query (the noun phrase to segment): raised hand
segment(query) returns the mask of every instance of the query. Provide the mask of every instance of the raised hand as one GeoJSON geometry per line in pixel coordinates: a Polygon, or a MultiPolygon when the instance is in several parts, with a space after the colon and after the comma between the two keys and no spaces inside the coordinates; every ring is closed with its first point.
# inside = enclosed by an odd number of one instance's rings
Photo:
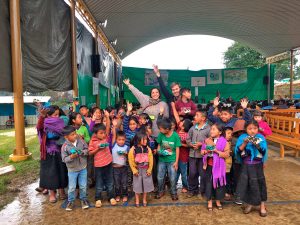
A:
{"type": "Polygon", "coordinates": [[[158,77],[160,77],[160,73],[157,65],[153,64],[153,68],[154,72],[157,76],[158,77]]]}
{"type": "Polygon", "coordinates": [[[124,78],[123,83],[127,85],[127,86],[130,85],[130,79],[128,78],[126,79],[125,80],[124,78]]]}
{"type": "Polygon", "coordinates": [[[112,123],[114,127],[117,127],[118,123],[118,120],[117,119],[113,119],[112,123]]]}
{"type": "Polygon", "coordinates": [[[248,105],[248,103],[247,99],[243,99],[239,102],[241,102],[241,105],[243,109],[246,109],[248,105]]]}
{"type": "Polygon", "coordinates": [[[106,118],[109,117],[109,112],[106,110],[104,110],[104,115],[106,118]]]}
{"type": "Polygon", "coordinates": [[[216,97],[214,100],[213,105],[214,103],[214,107],[217,107],[219,105],[220,101],[219,97],[216,97]]]}
{"type": "Polygon", "coordinates": [[[46,117],[47,113],[49,110],[50,109],[42,108],[38,110],[40,111],[39,112],[42,117],[46,117]]]}
{"type": "Polygon", "coordinates": [[[127,103],[127,112],[131,112],[133,108],[132,103],[128,102],[127,103]]]}

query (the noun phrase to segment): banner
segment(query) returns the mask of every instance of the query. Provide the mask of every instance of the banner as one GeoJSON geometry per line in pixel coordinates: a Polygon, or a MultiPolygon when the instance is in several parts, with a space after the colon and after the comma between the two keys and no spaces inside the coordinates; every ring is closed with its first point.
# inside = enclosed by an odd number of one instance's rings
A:
{"type": "Polygon", "coordinates": [[[206,81],[205,77],[192,77],[191,80],[191,86],[194,87],[202,87],[206,86],[205,79],[206,81]]]}
{"type": "Polygon", "coordinates": [[[222,82],[222,70],[207,70],[207,84],[221,84],[222,82]]]}
{"type": "MultiPolygon", "coordinates": [[[[159,86],[159,85],[156,74],[155,74],[153,70],[145,70],[144,81],[144,85],[147,86],[159,86]]],[[[166,71],[160,71],[160,74],[163,81],[166,86],[168,85],[168,72],[166,71]]]]}
{"type": "Polygon", "coordinates": [[[93,78],[93,95],[98,95],[99,91],[99,79],[94,77],[93,78]]]}
{"type": "Polygon", "coordinates": [[[227,84],[238,84],[247,83],[247,69],[243,69],[241,70],[235,69],[237,70],[225,70],[224,73],[224,83],[227,84]]]}

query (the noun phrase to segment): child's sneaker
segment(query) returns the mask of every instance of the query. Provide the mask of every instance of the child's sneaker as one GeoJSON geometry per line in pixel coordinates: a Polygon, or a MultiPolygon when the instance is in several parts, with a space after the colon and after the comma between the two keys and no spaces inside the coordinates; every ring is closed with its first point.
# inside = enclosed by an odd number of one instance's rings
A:
{"type": "Polygon", "coordinates": [[[82,209],[88,209],[89,207],[88,201],[87,200],[83,200],[82,199],[81,204],[82,209]]]}
{"type": "Polygon", "coordinates": [[[67,204],[66,211],[72,211],[74,207],[74,203],[72,202],[68,202],[67,204]]]}
{"type": "Polygon", "coordinates": [[[103,205],[102,204],[101,200],[97,200],[95,204],[96,209],[97,208],[99,208],[103,205]]]}
{"type": "Polygon", "coordinates": [[[117,201],[113,198],[110,199],[110,204],[113,206],[117,205],[117,201]]]}

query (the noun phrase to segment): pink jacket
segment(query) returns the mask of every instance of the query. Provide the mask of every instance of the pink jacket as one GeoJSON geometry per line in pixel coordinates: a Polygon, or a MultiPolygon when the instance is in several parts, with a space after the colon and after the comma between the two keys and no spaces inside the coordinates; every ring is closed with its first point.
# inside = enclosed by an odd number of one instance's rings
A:
{"type": "Polygon", "coordinates": [[[259,125],[259,129],[260,127],[259,133],[263,135],[265,137],[272,134],[272,131],[267,122],[266,122],[262,120],[258,123],[259,125]]]}

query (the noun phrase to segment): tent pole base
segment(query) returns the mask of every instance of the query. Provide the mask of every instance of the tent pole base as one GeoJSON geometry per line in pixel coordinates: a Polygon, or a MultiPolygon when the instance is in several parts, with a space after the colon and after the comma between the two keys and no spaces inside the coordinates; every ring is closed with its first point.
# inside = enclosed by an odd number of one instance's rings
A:
{"type": "Polygon", "coordinates": [[[28,152],[26,154],[22,155],[11,154],[9,157],[9,160],[13,162],[17,162],[24,161],[28,159],[32,158],[32,153],[28,152]]]}

